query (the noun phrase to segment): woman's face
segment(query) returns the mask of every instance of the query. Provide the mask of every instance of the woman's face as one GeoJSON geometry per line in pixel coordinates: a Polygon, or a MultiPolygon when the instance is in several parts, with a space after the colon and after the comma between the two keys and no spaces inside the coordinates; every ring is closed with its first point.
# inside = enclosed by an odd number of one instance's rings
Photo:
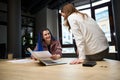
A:
{"type": "Polygon", "coordinates": [[[45,41],[46,42],[50,42],[51,40],[51,35],[49,31],[48,30],[44,30],[46,31],[43,31],[43,38],[45,41]]]}

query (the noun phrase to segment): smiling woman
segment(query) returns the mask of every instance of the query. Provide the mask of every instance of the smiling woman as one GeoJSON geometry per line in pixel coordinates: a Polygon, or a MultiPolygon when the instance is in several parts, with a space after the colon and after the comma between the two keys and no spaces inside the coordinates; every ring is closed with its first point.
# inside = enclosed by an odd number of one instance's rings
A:
{"type": "Polygon", "coordinates": [[[44,29],[40,32],[38,37],[38,41],[34,50],[39,51],[46,50],[44,51],[48,50],[52,55],[52,57],[51,58],[55,60],[61,58],[62,54],[62,50],[60,42],[54,38],[52,34],[48,28],[46,28],[44,29]]]}

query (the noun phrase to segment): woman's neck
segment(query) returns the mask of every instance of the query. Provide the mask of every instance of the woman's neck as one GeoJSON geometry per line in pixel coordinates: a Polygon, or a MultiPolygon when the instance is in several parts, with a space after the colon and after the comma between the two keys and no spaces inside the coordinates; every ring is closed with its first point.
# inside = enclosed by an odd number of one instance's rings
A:
{"type": "Polygon", "coordinates": [[[50,45],[51,43],[51,41],[45,41],[47,45],[50,45]]]}

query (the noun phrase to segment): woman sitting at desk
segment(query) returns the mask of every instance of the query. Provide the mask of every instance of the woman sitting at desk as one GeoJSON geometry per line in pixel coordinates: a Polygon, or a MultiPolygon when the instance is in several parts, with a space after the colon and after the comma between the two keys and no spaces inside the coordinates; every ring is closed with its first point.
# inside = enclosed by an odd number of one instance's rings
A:
{"type": "MultiPolygon", "coordinates": [[[[51,58],[55,60],[59,59],[60,57],[61,59],[62,54],[62,50],[60,42],[53,37],[52,34],[48,28],[44,29],[43,29],[39,35],[38,38],[38,42],[34,50],[38,51],[47,50],[52,54],[52,57],[51,58]]],[[[32,58],[34,57],[32,56],[31,56],[32,58]]]]}

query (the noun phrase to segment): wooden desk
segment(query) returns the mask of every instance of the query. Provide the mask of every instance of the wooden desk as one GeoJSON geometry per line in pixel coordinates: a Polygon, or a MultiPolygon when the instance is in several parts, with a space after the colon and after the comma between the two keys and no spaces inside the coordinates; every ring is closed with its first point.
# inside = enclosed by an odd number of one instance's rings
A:
{"type": "Polygon", "coordinates": [[[120,61],[110,60],[101,61],[97,62],[97,65],[93,67],[83,67],[82,64],[72,65],[69,64],[69,62],[73,59],[69,58],[64,58],[61,60],[65,60],[63,61],[68,62],[68,64],[52,66],[40,66],[42,65],[38,64],[38,61],[31,61],[29,58],[30,62],[25,63],[19,62],[17,63],[11,62],[5,61],[7,60],[0,61],[0,80],[120,80],[120,61]]]}

